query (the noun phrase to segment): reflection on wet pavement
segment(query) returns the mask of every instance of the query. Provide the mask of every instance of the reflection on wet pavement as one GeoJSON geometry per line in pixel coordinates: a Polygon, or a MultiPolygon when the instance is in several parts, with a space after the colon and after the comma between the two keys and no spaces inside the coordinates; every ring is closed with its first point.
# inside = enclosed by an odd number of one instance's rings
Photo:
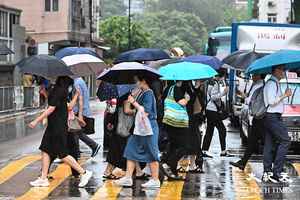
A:
{"type": "MultiPolygon", "coordinates": [[[[17,157],[10,157],[12,151],[16,146],[8,148],[6,152],[0,152],[0,171],[0,199],[11,199],[38,200],[42,199],[55,200],[114,200],[118,199],[123,200],[149,200],[178,200],[183,199],[192,200],[196,199],[207,200],[217,199],[218,200],[243,200],[247,199],[256,200],[262,199],[269,200],[275,200],[279,199],[290,200],[300,200],[300,165],[299,160],[290,159],[285,166],[285,170],[291,177],[294,182],[288,185],[272,184],[265,184],[260,181],[263,171],[261,156],[254,156],[243,172],[228,165],[230,161],[236,161],[243,151],[243,149],[240,145],[239,134],[233,131],[228,134],[227,141],[231,151],[237,157],[229,158],[224,158],[219,156],[220,150],[218,138],[216,133],[213,139],[210,152],[215,157],[212,159],[205,159],[203,168],[206,173],[200,174],[186,173],[186,181],[174,181],[172,182],[164,181],[160,189],[144,189],[140,187],[144,181],[135,181],[133,188],[123,188],[116,185],[111,181],[107,181],[103,180],[102,176],[107,163],[105,161],[105,153],[101,152],[95,159],[90,159],[90,149],[82,144],[82,165],[94,173],[93,177],[85,188],[77,188],[79,180],[71,176],[70,168],[63,164],[56,164],[51,167],[51,175],[54,177],[49,188],[31,188],[28,183],[39,175],[41,169],[37,147],[31,150],[32,155],[22,154],[17,157]]],[[[0,124],[1,136],[0,143],[5,145],[12,141],[19,141],[18,138],[29,138],[35,144],[39,144],[42,133],[42,128],[34,131],[28,130],[25,125],[31,118],[20,118],[15,121],[10,121],[4,124],[0,124]],[[19,129],[23,131],[16,131],[19,129]]],[[[94,112],[96,119],[96,134],[91,137],[99,143],[103,142],[103,125],[101,112],[94,112]]],[[[27,148],[25,149],[33,148],[31,143],[20,143],[16,142],[18,149],[27,148]]]]}

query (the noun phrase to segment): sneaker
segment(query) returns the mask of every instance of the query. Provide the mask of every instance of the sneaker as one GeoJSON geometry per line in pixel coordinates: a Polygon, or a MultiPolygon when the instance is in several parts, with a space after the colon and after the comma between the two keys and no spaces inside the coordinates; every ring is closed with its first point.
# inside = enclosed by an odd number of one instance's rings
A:
{"type": "Polygon", "coordinates": [[[118,180],[114,181],[115,184],[121,186],[128,187],[132,187],[133,183],[133,181],[131,177],[126,177],[126,176],[118,180]]]}
{"type": "Polygon", "coordinates": [[[50,185],[48,179],[41,179],[40,177],[34,181],[30,182],[30,185],[34,187],[48,187],[50,185]]]}
{"type": "Polygon", "coordinates": [[[98,153],[101,147],[102,146],[98,144],[96,148],[96,149],[93,150],[91,157],[94,158],[98,153]]]}
{"type": "Polygon", "coordinates": [[[206,153],[208,152],[203,152],[202,157],[205,158],[205,157],[208,158],[212,158],[214,157],[208,154],[206,153]]]}
{"type": "Polygon", "coordinates": [[[63,162],[61,159],[57,158],[52,162],[54,163],[58,163],[56,164],[63,163],[63,162]]]}
{"type": "Polygon", "coordinates": [[[142,187],[147,188],[160,188],[160,181],[158,180],[150,179],[149,181],[141,185],[142,187]]]}
{"type": "Polygon", "coordinates": [[[227,150],[223,151],[222,151],[220,155],[222,157],[235,157],[231,154],[229,154],[227,150]]]}
{"type": "Polygon", "coordinates": [[[231,165],[238,168],[243,171],[244,171],[245,167],[246,166],[242,164],[241,160],[237,161],[239,162],[229,162],[230,164],[231,165]]]}
{"type": "Polygon", "coordinates": [[[273,174],[272,172],[264,172],[262,178],[262,182],[266,183],[271,182],[270,177],[274,175],[273,174]]]}
{"type": "Polygon", "coordinates": [[[80,182],[78,186],[81,187],[85,187],[89,181],[92,176],[93,172],[91,171],[86,170],[85,174],[82,175],[80,179],[80,182]]]}

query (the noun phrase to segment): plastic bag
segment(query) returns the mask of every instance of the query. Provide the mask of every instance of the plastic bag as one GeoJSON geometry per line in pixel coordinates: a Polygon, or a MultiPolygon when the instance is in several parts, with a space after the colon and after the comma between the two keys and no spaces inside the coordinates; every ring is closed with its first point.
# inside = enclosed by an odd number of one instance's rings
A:
{"type": "Polygon", "coordinates": [[[145,113],[139,110],[136,115],[135,120],[134,135],[143,136],[148,136],[153,135],[153,132],[149,118],[145,115],[145,113]]]}

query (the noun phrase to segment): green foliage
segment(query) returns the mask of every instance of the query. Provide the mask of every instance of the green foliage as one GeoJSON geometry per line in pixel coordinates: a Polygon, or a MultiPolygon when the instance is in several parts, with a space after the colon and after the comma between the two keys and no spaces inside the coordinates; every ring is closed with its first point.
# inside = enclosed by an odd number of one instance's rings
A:
{"type": "Polygon", "coordinates": [[[100,5],[104,5],[102,7],[103,17],[106,18],[113,16],[121,16],[126,15],[126,9],[127,9],[125,5],[123,0],[102,0],[102,4],[100,5]]]}
{"type": "MultiPolygon", "coordinates": [[[[128,50],[128,19],[127,17],[119,16],[115,16],[108,18],[101,23],[100,26],[100,33],[101,37],[103,37],[107,45],[111,47],[111,51],[109,52],[108,53],[107,57],[110,58],[115,58],[118,54],[128,50]]],[[[132,22],[131,25],[131,30],[132,34],[131,41],[131,48],[134,49],[144,47],[149,47],[149,35],[145,30],[141,24],[137,22],[132,22]]]]}
{"type": "Polygon", "coordinates": [[[169,12],[174,10],[186,13],[190,13],[195,15],[199,17],[204,23],[209,31],[213,30],[217,26],[227,25],[231,25],[232,21],[238,21],[247,20],[248,18],[246,9],[238,9],[233,5],[232,0],[182,0],[146,0],[146,8],[148,12],[152,12],[167,11],[169,12]]]}
{"type": "Polygon", "coordinates": [[[207,31],[204,24],[200,19],[200,18],[192,14],[175,11],[169,12],[164,11],[162,12],[152,13],[148,13],[135,17],[143,26],[148,33],[150,33],[150,46],[154,48],[168,49],[172,47],[180,47],[188,54],[193,54],[199,52],[203,43],[207,36],[207,31]]]}

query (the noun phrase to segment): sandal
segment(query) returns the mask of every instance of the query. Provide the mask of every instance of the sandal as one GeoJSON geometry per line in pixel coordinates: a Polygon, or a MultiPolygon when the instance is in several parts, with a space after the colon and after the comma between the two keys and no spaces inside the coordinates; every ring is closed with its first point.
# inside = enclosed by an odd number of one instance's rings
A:
{"type": "Polygon", "coordinates": [[[189,170],[189,173],[204,173],[203,169],[201,167],[197,166],[194,170],[189,170]]]}
{"type": "Polygon", "coordinates": [[[103,175],[103,178],[111,180],[116,180],[120,178],[112,174],[108,174],[110,175],[103,175]]]}
{"type": "Polygon", "coordinates": [[[145,173],[144,173],[140,176],[136,176],[136,179],[139,180],[148,180],[151,176],[145,173]]]}
{"type": "Polygon", "coordinates": [[[181,167],[177,169],[177,172],[180,173],[186,173],[188,171],[182,167],[181,167]]]}
{"type": "Polygon", "coordinates": [[[185,181],[185,178],[182,176],[172,174],[171,176],[168,176],[168,180],[171,181],[185,181]]]}

